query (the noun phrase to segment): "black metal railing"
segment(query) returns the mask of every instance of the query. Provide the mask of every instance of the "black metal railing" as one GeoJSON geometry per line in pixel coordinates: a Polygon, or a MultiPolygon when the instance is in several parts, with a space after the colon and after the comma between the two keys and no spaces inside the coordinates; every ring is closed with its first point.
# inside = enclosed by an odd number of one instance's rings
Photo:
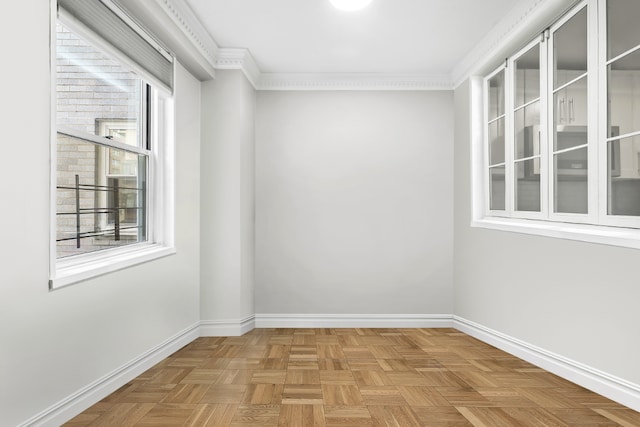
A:
{"type": "Polygon", "coordinates": [[[119,186],[119,181],[117,178],[111,179],[113,185],[80,184],[79,174],[75,174],[75,186],[70,186],[60,185],[56,187],[59,190],[70,190],[75,192],[75,210],[71,212],[55,212],[59,216],[75,216],[75,232],[73,237],[65,237],[57,238],[56,242],[68,241],[75,240],[78,250],[81,246],[81,239],[113,235],[115,241],[121,241],[121,231],[128,230],[141,230],[142,236],[146,236],[146,186],[143,180],[141,187],[119,186]],[[80,195],[82,191],[99,192],[108,192],[113,196],[112,201],[112,206],[104,207],[81,208],[81,199],[80,195]],[[81,217],[84,215],[98,215],[101,214],[113,215],[114,219],[113,224],[113,228],[106,228],[102,230],[96,229],[92,231],[81,231],[81,217]],[[120,202],[121,191],[134,191],[142,193],[137,199],[141,201],[141,206],[121,207],[120,202]],[[132,209],[140,213],[136,215],[137,221],[137,225],[121,225],[120,216],[120,211],[131,211],[132,209]]]}

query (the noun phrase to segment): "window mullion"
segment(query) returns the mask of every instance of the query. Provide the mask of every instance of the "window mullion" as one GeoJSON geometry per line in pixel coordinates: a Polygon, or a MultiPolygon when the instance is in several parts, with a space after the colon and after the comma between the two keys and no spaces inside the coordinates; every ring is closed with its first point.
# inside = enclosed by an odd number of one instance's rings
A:
{"type": "Polygon", "coordinates": [[[514,182],[515,178],[514,169],[514,161],[515,157],[514,152],[514,146],[515,142],[514,133],[514,110],[515,106],[514,97],[514,67],[513,61],[511,58],[507,63],[505,73],[505,142],[505,211],[508,216],[513,216],[515,209],[515,199],[514,195],[515,187],[514,182]]]}
{"type": "Polygon", "coordinates": [[[547,46],[545,54],[546,66],[545,73],[546,85],[544,88],[544,94],[547,104],[547,108],[545,116],[546,120],[546,126],[543,133],[546,141],[545,147],[546,149],[544,157],[547,167],[544,174],[547,182],[546,187],[547,196],[545,201],[547,209],[547,219],[553,220],[553,212],[555,204],[556,190],[554,180],[554,157],[553,153],[555,137],[555,115],[554,80],[554,40],[550,28],[544,32],[547,34],[545,42],[547,46]]]}
{"type": "Polygon", "coordinates": [[[607,26],[606,7],[606,0],[599,0],[598,3],[598,76],[598,96],[603,102],[598,103],[597,114],[598,132],[597,145],[599,178],[597,183],[598,191],[598,222],[601,223],[605,220],[608,211],[609,185],[607,177],[607,143],[608,103],[604,101],[608,99],[607,82],[607,45],[606,30],[607,26]]]}
{"type": "MultiPolygon", "coordinates": [[[[504,216],[506,213],[506,192],[502,197],[502,204],[505,206],[500,209],[495,209],[494,202],[500,207],[500,198],[494,191],[498,191],[500,186],[498,181],[494,182],[492,173],[497,172],[499,177],[499,172],[501,168],[506,170],[506,154],[505,150],[506,138],[506,80],[507,78],[504,64],[484,79],[484,91],[485,97],[483,126],[485,134],[484,155],[485,197],[484,197],[486,205],[485,210],[486,214],[504,216]],[[492,142],[492,137],[499,138],[502,134],[502,147],[500,148],[492,142]],[[491,82],[495,78],[496,90],[494,94],[491,93],[491,82]],[[492,153],[492,149],[498,149],[496,158],[492,153]],[[494,127],[494,135],[491,134],[491,127],[494,127]],[[495,107],[495,112],[491,109],[495,107]],[[495,101],[495,105],[491,104],[495,101]]],[[[503,172],[503,180],[507,171],[503,172]]],[[[507,190],[503,187],[503,193],[507,190]]]]}
{"type": "MultiPolygon", "coordinates": [[[[473,225],[482,227],[640,248],[640,203],[638,199],[640,184],[640,121],[637,114],[640,96],[640,69],[637,65],[640,49],[637,37],[625,31],[625,26],[619,24],[640,11],[639,4],[604,0],[581,0],[547,29],[536,41],[531,41],[485,79],[485,83],[502,72],[504,76],[504,115],[497,117],[490,102],[492,121],[487,118],[487,94],[485,90],[485,148],[500,146],[495,128],[504,129],[504,158],[495,156],[484,164],[485,177],[493,177],[494,182],[484,182],[486,201],[492,186],[500,188],[504,174],[504,210],[485,210],[486,219],[474,217],[473,225]],[[528,211],[528,191],[532,169],[539,172],[540,211],[528,211]],[[538,100],[531,91],[533,80],[526,77],[532,63],[533,47],[539,45],[540,92],[538,100]],[[539,148],[530,151],[530,139],[538,131],[531,126],[540,124],[539,148]],[[529,120],[530,110],[540,110],[539,122],[529,120]],[[541,161],[532,166],[538,156],[541,161]]],[[[481,159],[476,148],[474,159],[481,159]]],[[[499,85],[492,81],[492,89],[499,85]]]]}
{"type": "Polygon", "coordinates": [[[606,144],[605,140],[599,138],[600,121],[598,119],[599,115],[598,98],[599,94],[598,65],[599,61],[598,20],[597,6],[598,0],[589,0],[587,8],[588,65],[588,86],[587,99],[588,129],[588,171],[589,205],[588,216],[590,223],[599,224],[599,220],[600,216],[598,210],[600,205],[599,198],[599,186],[601,177],[606,177],[606,173],[602,173],[600,164],[599,145],[606,144]]]}
{"type": "Polygon", "coordinates": [[[540,136],[540,193],[541,200],[540,213],[543,218],[548,219],[550,207],[549,200],[550,191],[549,186],[551,181],[550,174],[552,169],[549,162],[550,142],[551,140],[549,130],[553,121],[549,121],[550,106],[549,89],[551,85],[549,77],[550,75],[549,47],[548,30],[544,30],[541,36],[540,49],[540,136]]]}

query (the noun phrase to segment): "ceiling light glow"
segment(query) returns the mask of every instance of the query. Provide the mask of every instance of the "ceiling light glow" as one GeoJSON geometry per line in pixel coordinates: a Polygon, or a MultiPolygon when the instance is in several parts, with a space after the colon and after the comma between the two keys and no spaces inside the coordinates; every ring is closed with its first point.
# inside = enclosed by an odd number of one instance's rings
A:
{"type": "Polygon", "coordinates": [[[373,0],[330,0],[331,4],[335,7],[340,10],[347,11],[354,11],[362,9],[368,6],[373,0]]]}

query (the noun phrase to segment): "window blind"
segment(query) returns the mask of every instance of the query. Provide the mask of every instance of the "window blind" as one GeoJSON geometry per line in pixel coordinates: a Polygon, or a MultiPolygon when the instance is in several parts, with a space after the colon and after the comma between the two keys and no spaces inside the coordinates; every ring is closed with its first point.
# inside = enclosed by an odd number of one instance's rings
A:
{"type": "Polygon", "coordinates": [[[108,0],[58,0],[59,14],[67,15],[84,26],[127,57],[130,61],[171,91],[173,87],[173,57],[156,42],[154,38],[137,25],[120,9],[115,4],[108,0]]]}

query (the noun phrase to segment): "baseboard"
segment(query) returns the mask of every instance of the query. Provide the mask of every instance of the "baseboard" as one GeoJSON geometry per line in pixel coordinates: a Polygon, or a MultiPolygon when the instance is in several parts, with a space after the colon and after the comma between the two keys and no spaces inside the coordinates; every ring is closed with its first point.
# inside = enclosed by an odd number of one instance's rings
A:
{"type": "Polygon", "coordinates": [[[453,316],[448,314],[327,314],[255,314],[255,328],[440,328],[453,327],[453,316]]]}
{"type": "Polygon", "coordinates": [[[24,422],[17,427],[54,427],[64,423],[197,338],[209,336],[240,336],[256,328],[441,328],[452,327],[604,396],[640,412],[640,385],[629,382],[473,322],[458,316],[444,314],[418,315],[303,314],[257,314],[243,319],[201,321],[182,331],[107,375],[97,380],[24,422]]]}
{"type": "Polygon", "coordinates": [[[251,315],[243,319],[231,319],[209,320],[204,320],[200,322],[200,336],[207,337],[241,336],[255,328],[255,316],[251,315]]]}
{"type": "Polygon", "coordinates": [[[199,323],[196,323],[151,349],[119,368],[90,384],[19,425],[18,427],[56,427],[61,425],[141,374],[195,339],[199,337],[199,323]]]}
{"type": "Polygon", "coordinates": [[[453,327],[467,334],[507,352],[559,376],[599,394],[637,411],[640,411],[640,385],[635,384],[538,347],[465,319],[458,316],[453,316],[453,327]]]}

